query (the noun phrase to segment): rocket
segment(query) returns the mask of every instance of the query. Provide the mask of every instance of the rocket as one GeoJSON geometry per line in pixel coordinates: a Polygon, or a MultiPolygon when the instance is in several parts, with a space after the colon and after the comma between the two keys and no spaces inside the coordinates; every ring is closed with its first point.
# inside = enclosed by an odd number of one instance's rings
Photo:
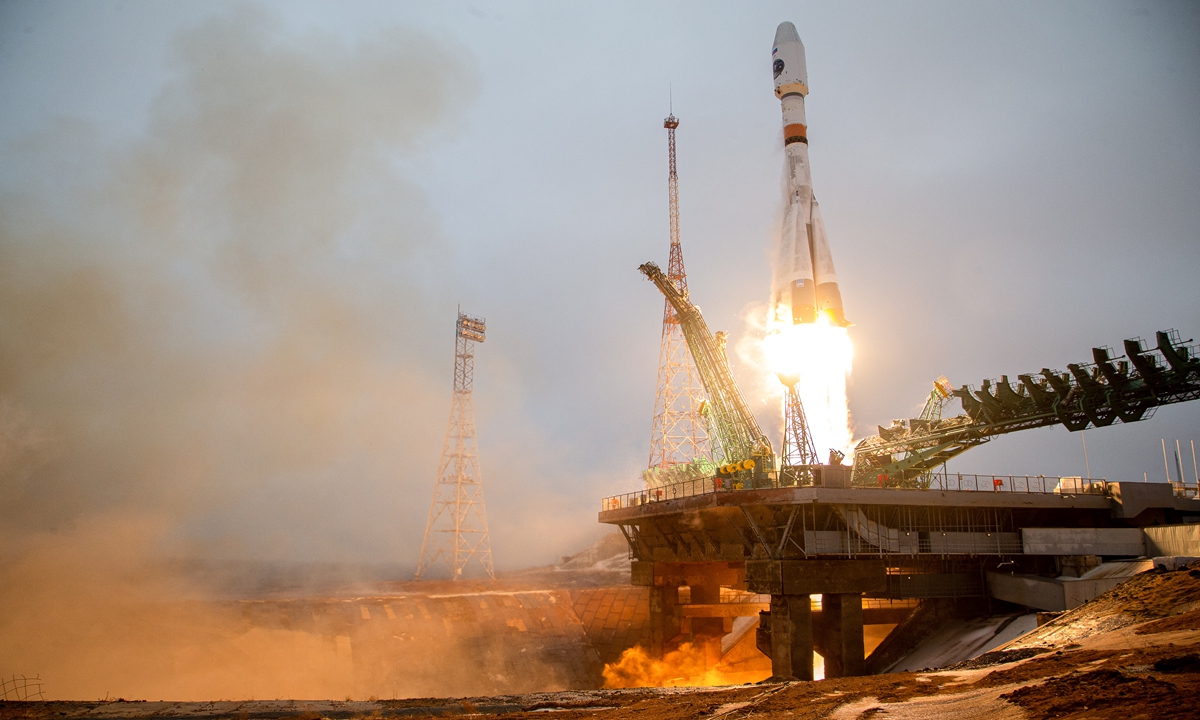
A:
{"type": "Polygon", "coordinates": [[[834,325],[847,326],[825,227],[812,189],[805,110],[805,98],[809,91],[804,47],[793,24],[786,21],[778,26],[773,45],[772,66],[776,95],[781,101],[785,162],[786,208],[777,256],[774,262],[772,288],[772,306],[775,319],[795,324],[812,323],[823,313],[834,325]]]}

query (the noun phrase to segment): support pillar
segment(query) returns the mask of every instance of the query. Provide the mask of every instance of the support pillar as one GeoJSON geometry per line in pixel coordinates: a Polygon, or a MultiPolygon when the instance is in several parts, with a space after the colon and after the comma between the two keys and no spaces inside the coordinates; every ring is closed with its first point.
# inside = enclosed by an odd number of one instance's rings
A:
{"type": "Polygon", "coordinates": [[[720,638],[732,630],[732,618],[695,616],[683,617],[679,594],[681,586],[688,585],[690,597],[685,604],[716,605],[720,600],[720,587],[725,586],[745,590],[742,563],[710,562],[687,563],[635,561],[631,564],[631,580],[633,585],[649,587],[650,654],[661,659],[665,653],[675,649],[680,642],[697,641],[704,647],[706,656],[714,666],[720,660],[720,638]]]}
{"type": "MultiPolygon", "coordinates": [[[[693,643],[704,650],[706,669],[714,669],[721,660],[721,638],[733,628],[731,618],[709,617],[695,617],[684,619],[688,626],[683,632],[691,634],[693,643]]],[[[703,604],[714,605],[720,603],[720,585],[709,582],[694,582],[695,578],[688,578],[694,581],[689,587],[691,592],[690,603],[695,604],[703,604]]]]}
{"type": "Polygon", "coordinates": [[[665,647],[680,633],[680,623],[678,610],[677,612],[679,582],[671,582],[650,587],[649,609],[651,636],[651,656],[658,658],[663,657],[665,647]]]}
{"type": "Polygon", "coordinates": [[[769,623],[769,645],[773,677],[792,677],[802,680],[813,680],[813,656],[814,648],[811,603],[809,595],[771,595],[771,611],[764,614],[769,623]]]}
{"type": "Polygon", "coordinates": [[[822,595],[822,609],[818,632],[822,639],[821,648],[825,664],[825,677],[830,678],[864,675],[864,657],[862,601],[860,593],[828,593],[822,595]]]}
{"type": "Polygon", "coordinates": [[[882,561],[874,559],[834,560],[777,560],[759,559],[746,562],[747,587],[753,592],[771,595],[771,612],[760,614],[760,627],[757,639],[759,648],[772,659],[773,674],[811,680],[814,632],[809,594],[821,594],[823,599],[822,619],[818,631],[827,677],[861,675],[864,671],[864,651],[862,633],[862,593],[886,590],[886,572],[882,561]]]}

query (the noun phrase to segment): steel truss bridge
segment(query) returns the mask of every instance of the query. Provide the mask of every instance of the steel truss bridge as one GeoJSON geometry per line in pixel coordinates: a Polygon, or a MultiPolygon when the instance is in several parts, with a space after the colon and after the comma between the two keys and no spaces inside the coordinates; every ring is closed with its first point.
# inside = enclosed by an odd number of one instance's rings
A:
{"type": "Polygon", "coordinates": [[[1200,399],[1200,359],[1191,341],[1181,342],[1176,331],[1156,332],[1157,347],[1148,349],[1140,338],[1124,340],[1125,355],[1115,357],[1108,347],[1092,348],[1093,363],[1067,364],[1068,373],[1044,368],[1038,373],[1020,374],[1015,389],[1006,375],[997,380],[983,380],[978,391],[966,385],[950,393],[961,401],[965,414],[948,418],[898,420],[857,444],[852,482],[856,485],[928,486],[931,471],[956,456],[1001,434],[1061,424],[1072,431],[1149,419],[1159,406],[1200,399]]]}

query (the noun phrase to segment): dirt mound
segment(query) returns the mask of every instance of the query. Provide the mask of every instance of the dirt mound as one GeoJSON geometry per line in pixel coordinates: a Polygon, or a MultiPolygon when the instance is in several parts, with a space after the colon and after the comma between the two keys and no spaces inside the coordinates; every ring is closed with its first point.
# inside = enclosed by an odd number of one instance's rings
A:
{"type": "Polygon", "coordinates": [[[1200,628],[1200,561],[1185,568],[1165,572],[1154,570],[1139,574],[1088,603],[1060,615],[1046,624],[999,649],[1004,650],[1032,647],[1060,647],[1100,634],[1112,632],[1144,623],[1136,632],[1143,634],[1200,628]]]}
{"type": "Polygon", "coordinates": [[[1143,624],[1134,631],[1138,634],[1150,634],[1200,628],[1200,609],[1143,624]]]}
{"type": "Polygon", "coordinates": [[[1115,670],[1105,669],[1054,677],[1039,685],[1028,686],[1000,696],[1024,709],[1031,719],[1070,717],[1084,717],[1098,719],[1110,718],[1124,720],[1141,717],[1160,719],[1196,717],[1195,693],[1200,687],[1200,676],[1193,676],[1187,686],[1161,680],[1151,676],[1131,676],[1115,670]]]}
{"type": "Polygon", "coordinates": [[[945,668],[947,670],[970,670],[984,668],[1024,660],[1048,651],[1042,648],[1020,648],[1022,649],[991,651],[983,654],[976,658],[945,668]]]}
{"type": "Polygon", "coordinates": [[[1160,672],[1171,673],[1200,673],[1200,655],[1193,653],[1182,655],[1160,660],[1154,663],[1153,669],[1160,672]]]}

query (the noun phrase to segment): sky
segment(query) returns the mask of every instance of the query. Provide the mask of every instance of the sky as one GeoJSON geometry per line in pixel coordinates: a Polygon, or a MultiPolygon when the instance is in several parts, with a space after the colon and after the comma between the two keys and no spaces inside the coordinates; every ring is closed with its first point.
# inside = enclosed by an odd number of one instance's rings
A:
{"type": "MultiPolygon", "coordinates": [[[[934,379],[943,373],[956,385],[1091,360],[1091,348],[1176,327],[1185,338],[1200,337],[1200,132],[1200,10],[1193,2],[327,3],[2,2],[0,6],[0,431],[0,533],[8,547],[98,524],[144,522],[158,552],[223,558],[416,563],[450,404],[456,308],[487,318],[487,341],[476,352],[475,403],[485,493],[497,569],[552,562],[606,532],[595,520],[602,496],[636,489],[648,457],[663,299],[635,268],[646,260],[667,261],[666,114],[677,115],[682,239],[691,293],[712,328],[731,332],[731,348],[752,341],[770,289],[769,231],[781,212],[782,143],[769,63],[777,23],[793,21],[807,49],[810,158],[856,352],[849,401],[858,436],[919,411],[934,379]]],[[[1086,432],[1090,475],[1124,481],[1165,480],[1159,439],[1181,440],[1191,480],[1190,441],[1200,440],[1200,402],[1163,408],[1149,421],[1086,432]]],[[[1084,475],[1082,437],[1052,427],[1000,438],[949,463],[959,472],[1084,475]]],[[[774,397],[761,370],[734,352],[733,371],[766,428],[776,426],[774,397]]]]}

